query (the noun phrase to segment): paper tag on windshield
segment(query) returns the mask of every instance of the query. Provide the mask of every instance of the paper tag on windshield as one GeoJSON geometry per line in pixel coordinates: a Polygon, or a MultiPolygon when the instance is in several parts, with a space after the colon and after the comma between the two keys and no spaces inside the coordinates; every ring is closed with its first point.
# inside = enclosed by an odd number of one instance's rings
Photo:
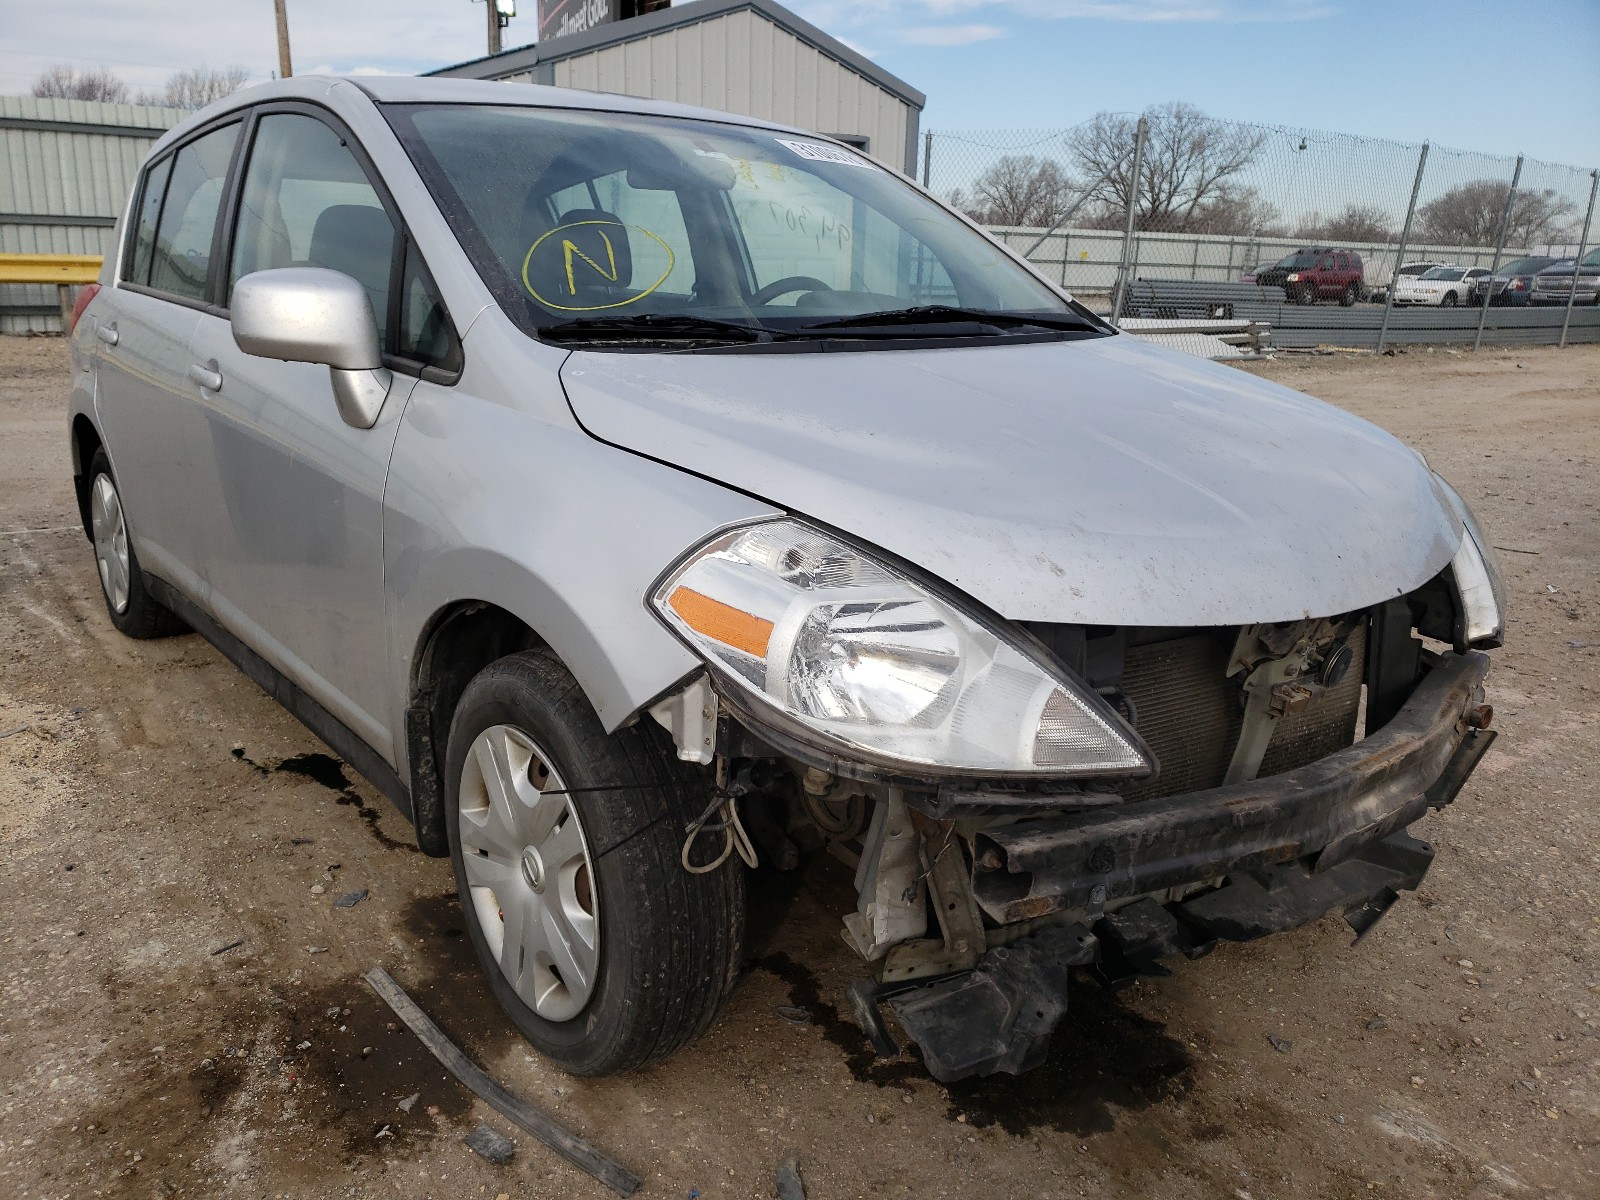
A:
{"type": "Polygon", "coordinates": [[[810,160],[835,163],[859,167],[870,168],[874,165],[846,149],[825,144],[777,139],[780,143],[801,157],[810,160]]]}

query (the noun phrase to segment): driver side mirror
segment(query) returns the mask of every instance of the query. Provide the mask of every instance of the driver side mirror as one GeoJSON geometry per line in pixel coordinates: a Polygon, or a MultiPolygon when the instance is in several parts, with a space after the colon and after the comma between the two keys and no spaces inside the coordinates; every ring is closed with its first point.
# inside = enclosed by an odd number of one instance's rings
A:
{"type": "Polygon", "coordinates": [[[374,313],[365,288],[351,276],[325,268],[275,268],[246,275],[235,284],[231,300],[231,324],[235,344],[247,354],[283,361],[316,363],[329,367],[334,394],[341,418],[352,427],[365,429],[374,426],[392,384],[392,373],[384,368],[374,313]]]}

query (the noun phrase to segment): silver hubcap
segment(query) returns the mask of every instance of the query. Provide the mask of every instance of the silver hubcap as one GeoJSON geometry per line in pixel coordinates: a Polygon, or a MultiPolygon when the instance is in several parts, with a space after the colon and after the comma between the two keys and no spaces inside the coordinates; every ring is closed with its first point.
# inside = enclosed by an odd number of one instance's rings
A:
{"type": "Polygon", "coordinates": [[[593,993],[599,966],[599,926],[593,866],[578,814],[548,758],[527,734],[513,726],[499,725],[482,732],[469,749],[460,784],[459,831],[470,903],[500,970],[523,1001],[546,1021],[561,1022],[577,1016],[593,993]]]}
{"type": "Polygon", "coordinates": [[[91,489],[90,508],[92,536],[101,583],[109,604],[116,613],[123,613],[128,607],[131,572],[125,519],[116,488],[108,476],[101,474],[96,477],[91,489]]]}

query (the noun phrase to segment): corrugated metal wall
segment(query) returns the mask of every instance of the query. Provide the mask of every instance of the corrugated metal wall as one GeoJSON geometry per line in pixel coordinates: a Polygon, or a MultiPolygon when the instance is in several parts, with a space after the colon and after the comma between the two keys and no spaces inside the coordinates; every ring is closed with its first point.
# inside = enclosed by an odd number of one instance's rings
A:
{"type": "MultiPolygon", "coordinates": [[[[745,9],[557,61],[553,65],[556,85],[694,104],[838,135],[866,136],[870,154],[896,170],[905,168],[909,109],[902,100],[755,12],[745,9]]],[[[532,75],[512,76],[509,82],[533,82],[532,75]]]]}
{"type": "MultiPolygon", "coordinates": [[[[0,95],[0,252],[102,254],[109,252],[113,222],[119,216],[139,166],[153,141],[185,115],[178,110],[135,105],[0,95]]],[[[54,286],[0,286],[0,334],[59,330],[58,297],[54,286]]]]}

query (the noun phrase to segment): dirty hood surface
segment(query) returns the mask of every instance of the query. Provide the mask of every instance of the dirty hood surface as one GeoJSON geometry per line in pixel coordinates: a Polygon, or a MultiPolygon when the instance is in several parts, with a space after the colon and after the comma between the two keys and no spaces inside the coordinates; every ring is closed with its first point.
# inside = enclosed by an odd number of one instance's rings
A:
{"type": "Polygon", "coordinates": [[[899,555],[1014,620],[1143,625],[1222,625],[1332,615],[1367,606],[1419,587],[1449,562],[1462,530],[1418,456],[1379,428],[1307,396],[1228,368],[1117,336],[1087,341],[845,353],[573,353],[561,373],[576,418],[596,438],[722,482],[899,555]]]}

